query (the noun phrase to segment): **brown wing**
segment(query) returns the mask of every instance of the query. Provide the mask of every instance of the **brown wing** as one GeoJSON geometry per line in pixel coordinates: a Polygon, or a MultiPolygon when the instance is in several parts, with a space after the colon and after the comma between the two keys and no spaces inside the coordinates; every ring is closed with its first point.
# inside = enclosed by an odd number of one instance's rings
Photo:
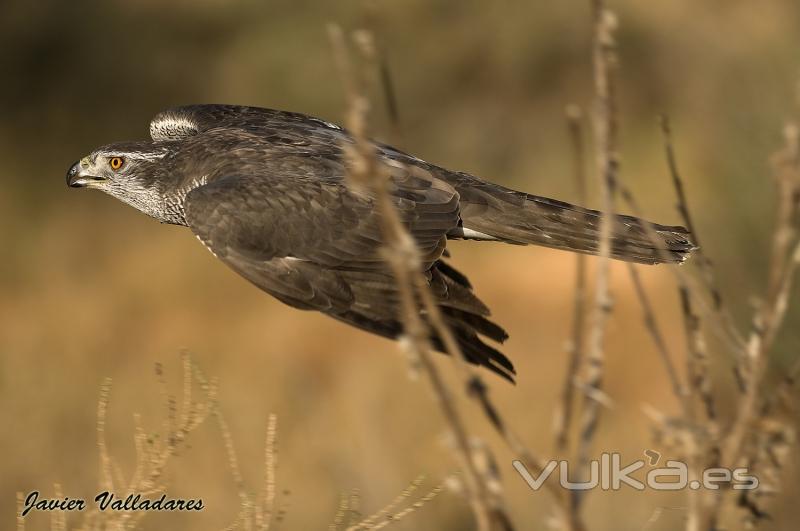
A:
{"type": "MultiPolygon", "coordinates": [[[[576,252],[597,254],[599,245],[599,212],[574,205],[509,189],[461,172],[454,172],[434,166],[386,145],[378,144],[378,149],[386,163],[393,162],[447,183],[460,195],[460,213],[463,225],[453,230],[449,236],[457,238],[500,240],[509,243],[539,245],[576,252]]],[[[351,141],[347,132],[337,125],[304,114],[252,107],[225,105],[194,105],[171,109],[158,114],[151,123],[150,130],[154,140],[189,139],[210,134],[252,136],[261,151],[291,152],[309,157],[328,157],[341,167],[341,143],[351,141]]],[[[695,247],[685,228],[653,224],[660,243],[653,243],[645,227],[648,222],[629,216],[617,215],[612,230],[612,258],[650,264],[666,261],[679,262],[684,261],[695,247]]],[[[339,166],[338,173],[341,179],[343,171],[339,166]]]]}
{"type": "MultiPolygon", "coordinates": [[[[341,182],[320,180],[306,167],[302,173],[274,178],[266,172],[223,176],[187,194],[185,206],[187,225],[216,256],[249,281],[286,303],[300,309],[317,310],[355,326],[386,337],[395,338],[403,331],[399,319],[399,300],[394,281],[380,255],[381,233],[375,199],[368,194],[355,194],[341,182]]],[[[391,194],[403,220],[420,249],[427,278],[470,361],[484,365],[510,379],[514,368],[504,355],[480,341],[478,333],[499,341],[507,337],[502,329],[487,319],[488,310],[474,295],[464,277],[440,261],[446,242],[446,234],[459,224],[458,193],[446,183],[396,170],[391,183],[391,194]]],[[[440,340],[434,336],[433,342],[441,348],[440,340]]]]}

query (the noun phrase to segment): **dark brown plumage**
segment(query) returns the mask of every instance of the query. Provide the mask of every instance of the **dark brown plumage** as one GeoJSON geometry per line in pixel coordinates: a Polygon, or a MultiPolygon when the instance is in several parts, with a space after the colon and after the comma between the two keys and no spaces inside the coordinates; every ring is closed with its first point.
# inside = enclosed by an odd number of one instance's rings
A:
{"type": "MultiPolygon", "coordinates": [[[[222,105],[198,105],[164,111],[151,122],[152,141],[105,145],[72,166],[67,177],[69,185],[99,188],[163,222],[188,226],[215,255],[243,277],[280,300],[296,308],[320,311],[344,322],[382,336],[395,338],[403,331],[398,316],[398,294],[392,277],[380,255],[381,235],[375,199],[368,191],[353,192],[344,181],[347,169],[342,145],[353,142],[347,132],[338,126],[300,114],[249,107],[222,105]],[[122,158],[123,165],[112,169],[112,158],[122,158]]],[[[482,341],[481,336],[500,343],[508,337],[504,330],[489,320],[489,309],[475,295],[466,277],[442,260],[448,239],[492,240],[516,244],[533,244],[589,254],[597,253],[600,215],[596,211],[504,188],[465,173],[446,170],[379,143],[378,156],[390,174],[389,190],[403,221],[420,249],[426,278],[468,359],[512,380],[514,367],[503,354],[482,341]]],[[[662,242],[656,247],[650,239],[641,220],[627,216],[615,216],[612,257],[651,265],[662,261],[665,252],[670,261],[681,262],[693,248],[685,228],[653,225],[662,242]]],[[[433,336],[434,345],[441,350],[441,340],[433,336]]]]}

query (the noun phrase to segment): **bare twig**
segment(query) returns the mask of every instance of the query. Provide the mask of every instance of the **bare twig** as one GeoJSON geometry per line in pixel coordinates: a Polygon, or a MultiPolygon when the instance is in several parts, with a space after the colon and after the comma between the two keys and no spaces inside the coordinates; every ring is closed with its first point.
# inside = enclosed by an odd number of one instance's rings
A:
{"type": "MultiPolygon", "coordinates": [[[[683,319],[687,349],[686,368],[689,386],[684,415],[690,429],[683,431],[681,439],[688,458],[690,481],[696,480],[704,466],[716,466],[719,455],[717,417],[709,368],[709,360],[701,325],[701,317],[694,311],[694,300],[701,300],[690,277],[677,267],[673,267],[678,283],[678,291],[683,319]],[[697,398],[703,403],[705,416],[704,430],[700,428],[695,406],[697,398]]],[[[725,306],[714,276],[712,263],[702,249],[690,212],[672,141],[671,130],[668,118],[664,115],[660,119],[667,164],[677,201],[677,209],[696,246],[695,253],[712,299],[710,315],[716,316],[718,334],[733,348],[734,353],[741,351],[742,339],[725,306]]],[[[707,526],[708,506],[705,493],[690,488],[688,498],[687,531],[698,531],[707,526]]]]}
{"type": "Polygon", "coordinates": [[[378,84],[382,93],[385,111],[391,128],[392,140],[397,141],[402,137],[402,129],[397,94],[395,89],[386,46],[381,38],[383,32],[381,31],[383,22],[380,4],[373,0],[365,0],[363,4],[364,24],[368,31],[369,38],[371,42],[370,53],[366,55],[372,62],[378,78],[378,84]]]}
{"type": "Polygon", "coordinates": [[[17,507],[16,518],[16,531],[25,531],[25,518],[22,514],[25,507],[25,498],[24,493],[20,492],[16,492],[16,503],[17,507]]]}
{"type": "MultiPolygon", "coordinates": [[[[667,163],[677,200],[676,206],[697,247],[695,253],[712,299],[712,309],[716,314],[723,330],[736,347],[735,351],[741,352],[744,342],[725,305],[714,274],[712,264],[702,247],[690,213],[683,183],[678,167],[672,140],[672,131],[668,117],[662,114],[660,121],[667,163]]],[[[708,356],[701,330],[701,317],[693,310],[693,299],[690,286],[685,280],[685,275],[679,275],[679,290],[688,350],[687,367],[692,392],[702,400],[707,418],[715,427],[716,411],[708,368],[708,356]]]]}
{"type": "Polygon", "coordinates": [[[777,402],[796,385],[797,382],[800,377],[800,357],[798,357],[775,388],[772,393],[764,402],[761,412],[761,416],[764,417],[768,416],[777,402]]]}
{"type": "Polygon", "coordinates": [[[422,496],[404,508],[397,510],[398,506],[408,501],[424,481],[424,477],[421,476],[417,478],[392,501],[392,502],[375,513],[363,519],[351,526],[347,527],[347,531],[352,531],[375,530],[384,528],[414,512],[435,498],[443,490],[443,484],[438,485],[422,496]]]}
{"type": "MultiPolygon", "coordinates": [[[[633,264],[628,264],[631,277],[642,307],[646,327],[656,346],[670,380],[673,392],[679,402],[683,416],[679,422],[661,422],[662,429],[671,431],[671,435],[678,441],[687,457],[689,480],[694,482],[700,475],[702,457],[707,449],[700,444],[706,440],[699,437],[700,431],[696,421],[695,407],[691,391],[700,390],[700,385],[687,388],[680,379],[657,323],[648,296],[644,290],[637,270],[633,264]]],[[[699,320],[693,315],[691,307],[691,290],[682,271],[678,270],[679,265],[673,265],[672,269],[679,272],[676,276],[684,317],[690,353],[687,357],[689,380],[695,382],[694,360],[700,357],[700,353],[704,353],[702,338],[699,327],[699,320]]],[[[688,492],[687,531],[697,531],[701,518],[701,492],[691,488],[688,492]]],[[[671,262],[666,243],[658,236],[655,226],[648,222],[643,222],[642,226],[660,257],[666,264],[671,262]]],[[[621,181],[617,184],[623,199],[640,219],[644,219],[640,208],[632,193],[621,181]]],[[[709,393],[703,397],[711,413],[713,404],[710,393],[710,384],[706,378],[703,390],[709,393]]],[[[716,433],[712,424],[706,431],[716,433]]]]}
{"type": "Polygon", "coordinates": [[[695,260],[699,265],[708,289],[711,294],[713,303],[712,308],[717,314],[723,326],[737,345],[742,349],[745,344],[744,339],[735,324],[726,307],[713,270],[713,264],[705,252],[701,244],[689,209],[682,178],[679,171],[673,145],[671,126],[667,115],[662,115],[659,121],[664,139],[666,156],[668,167],[677,198],[676,207],[686,227],[692,236],[697,247],[695,251],[695,260]]]}
{"type": "Polygon", "coordinates": [[[361,526],[368,526],[373,525],[376,521],[385,519],[389,515],[394,512],[397,507],[406,500],[425,482],[425,476],[420,476],[416,478],[399,494],[388,504],[373,514],[363,519],[358,525],[361,526]]]}
{"type": "Polygon", "coordinates": [[[397,510],[398,506],[408,501],[424,482],[425,476],[419,476],[407,487],[387,505],[371,515],[364,518],[347,528],[347,531],[374,530],[383,528],[415,511],[434,498],[440,493],[443,488],[443,484],[439,484],[430,491],[403,509],[397,510]]]}
{"type": "MultiPolygon", "coordinates": [[[[602,390],[605,358],[604,348],[606,323],[612,309],[609,284],[616,174],[618,170],[616,113],[614,84],[611,71],[615,62],[614,32],[616,28],[616,17],[606,7],[603,0],[592,0],[593,39],[592,51],[595,98],[593,120],[596,149],[596,163],[601,189],[601,206],[600,237],[595,286],[594,305],[592,313],[592,326],[588,335],[585,386],[593,390],[602,390]]],[[[600,416],[601,404],[594,398],[592,393],[585,393],[578,453],[579,464],[584,475],[589,463],[589,454],[600,416]]],[[[581,498],[574,491],[576,511],[581,498]]]]}
{"type": "MultiPolygon", "coordinates": [[[[575,390],[583,357],[587,291],[587,256],[582,253],[576,253],[575,258],[576,266],[572,329],[571,339],[567,346],[569,360],[562,391],[560,408],[557,412],[556,425],[556,446],[561,453],[568,451],[570,430],[573,416],[575,390]]],[[[569,134],[573,150],[575,180],[579,204],[586,204],[586,180],[584,146],[582,126],[582,112],[579,107],[572,105],[567,108],[566,113],[569,134]]]]}
{"type": "Polygon", "coordinates": [[[638,270],[635,265],[631,263],[627,263],[629,271],[636,293],[641,305],[645,326],[648,331],[659,354],[669,379],[673,394],[676,398],[683,409],[685,414],[688,414],[689,407],[687,404],[687,392],[677,373],[670,353],[659,326],[649,298],[645,290],[640,276],[638,270]]]}
{"type": "Polygon", "coordinates": [[[112,383],[110,378],[105,378],[101,386],[100,397],[98,401],[97,420],[97,442],[99,451],[101,479],[101,488],[114,493],[114,487],[113,476],[111,470],[111,461],[108,450],[106,441],[105,432],[106,418],[110,393],[112,383]]]}
{"type": "Polygon", "coordinates": [[[256,504],[255,518],[258,529],[265,531],[270,528],[273,519],[275,496],[276,498],[276,479],[277,457],[276,445],[277,431],[277,416],[274,414],[270,414],[268,419],[265,446],[265,472],[264,483],[261,496],[262,498],[262,503],[256,504]]]}

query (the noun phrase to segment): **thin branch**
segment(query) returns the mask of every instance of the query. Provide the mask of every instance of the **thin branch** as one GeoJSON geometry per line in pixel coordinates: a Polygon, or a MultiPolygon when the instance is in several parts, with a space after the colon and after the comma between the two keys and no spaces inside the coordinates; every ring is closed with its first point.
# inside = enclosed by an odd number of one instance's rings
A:
{"type": "MultiPolygon", "coordinates": [[[[585,387],[594,391],[602,391],[605,359],[604,349],[606,324],[612,310],[612,304],[609,285],[615,187],[618,169],[616,112],[614,83],[611,73],[615,60],[614,53],[615,47],[613,34],[616,28],[616,18],[606,7],[603,0],[592,0],[593,37],[592,54],[595,98],[593,120],[596,148],[596,162],[601,191],[601,204],[600,239],[595,284],[594,305],[592,315],[592,327],[588,335],[585,387]]],[[[578,449],[579,466],[584,474],[589,464],[589,453],[599,420],[602,405],[593,397],[593,393],[586,393],[584,397],[583,413],[581,423],[581,436],[578,449]]],[[[582,498],[576,490],[574,491],[576,508],[582,498]]]]}
{"type": "Polygon", "coordinates": [[[399,505],[409,500],[413,494],[422,484],[424,480],[424,475],[417,478],[405,489],[389,504],[375,513],[348,527],[347,531],[375,530],[384,528],[414,512],[435,498],[443,489],[443,484],[438,485],[403,509],[396,510],[399,505]]]}
{"type": "Polygon", "coordinates": [[[96,431],[97,429],[97,442],[99,451],[101,479],[101,488],[110,492],[114,492],[114,487],[113,476],[111,470],[111,461],[108,450],[106,441],[105,430],[108,406],[112,383],[111,378],[105,378],[101,386],[100,397],[98,401],[97,420],[96,431]]]}
{"type": "Polygon", "coordinates": [[[388,56],[387,48],[382,38],[382,25],[383,19],[380,11],[382,4],[372,0],[365,0],[363,4],[364,24],[367,29],[371,46],[367,56],[372,63],[378,78],[378,84],[381,90],[385,112],[391,129],[392,139],[396,141],[402,138],[402,125],[400,119],[399,105],[393,77],[388,56]]]}
{"type": "Polygon", "coordinates": [[[652,305],[642,283],[638,270],[635,265],[631,263],[627,263],[630,275],[633,282],[636,294],[642,308],[643,317],[645,326],[649,333],[658,352],[669,379],[673,394],[676,398],[683,409],[684,414],[688,416],[690,408],[687,403],[688,393],[684,385],[681,381],[676,370],[670,353],[660,329],[658,325],[652,305]]]}
{"type": "MultiPolygon", "coordinates": [[[[568,450],[570,431],[573,415],[576,384],[583,358],[587,292],[587,256],[582,253],[575,253],[575,283],[571,340],[567,346],[569,360],[561,396],[561,404],[556,421],[556,446],[562,454],[568,450]]],[[[584,144],[582,126],[582,112],[579,107],[572,105],[567,108],[566,113],[569,135],[573,151],[574,172],[578,203],[586,204],[586,181],[584,144]]]]}
{"type": "MultiPolygon", "coordinates": [[[[673,145],[671,125],[667,116],[663,114],[659,120],[663,136],[666,161],[677,200],[676,207],[697,248],[695,254],[706,282],[707,287],[712,297],[712,311],[717,314],[723,330],[727,331],[739,352],[744,342],[725,305],[715,277],[712,264],[702,247],[689,209],[683,181],[678,168],[677,159],[673,145]]],[[[692,394],[699,397],[703,403],[706,417],[711,424],[712,431],[716,431],[716,410],[708,368],[708,356],[701,328],[701,318],[693,309],[692,289],[682,270],[678,277],[678,287],[687,345],[687,370],[692,394]]]]}
{"type": "Polygon", "coordinates": [[[264,483],[261,496],[264,503],[256,504],[256,520],[257,528],[261,530],[266,531],[270,528],[273,518],[274,508],[274,504],[276,496],[276,479],[277,457],[276,445],[277,433],[277,416],[274,414],[270,414],[268,419],[265,446],[265,470],[264,483]]]}

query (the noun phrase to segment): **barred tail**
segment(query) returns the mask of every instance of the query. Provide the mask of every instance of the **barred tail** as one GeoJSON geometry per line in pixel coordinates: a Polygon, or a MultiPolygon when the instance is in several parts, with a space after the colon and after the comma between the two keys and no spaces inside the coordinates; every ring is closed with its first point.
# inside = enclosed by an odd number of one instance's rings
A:
{"type": "MultiPolygon", "coordinates": [[[[599,246],[601,213],[596,211],[556,200],[519,192],[481,181],[472,181],[456,187],[460,193],[462,227],[448,235],[457,238],[487,240],[497,240],[514,244],[531,244],[589,254],[597,254],[599,246]]],[[[612,230],[612,257],[620,260],[648,264],[683,262],[696,247],[691,240],[689,232],[683,227],[654,224],[631,216],[615,215],[612,230]],[[651,225],[657,240],[653,242],[652,233],[646,225],[651,225]]]]}

